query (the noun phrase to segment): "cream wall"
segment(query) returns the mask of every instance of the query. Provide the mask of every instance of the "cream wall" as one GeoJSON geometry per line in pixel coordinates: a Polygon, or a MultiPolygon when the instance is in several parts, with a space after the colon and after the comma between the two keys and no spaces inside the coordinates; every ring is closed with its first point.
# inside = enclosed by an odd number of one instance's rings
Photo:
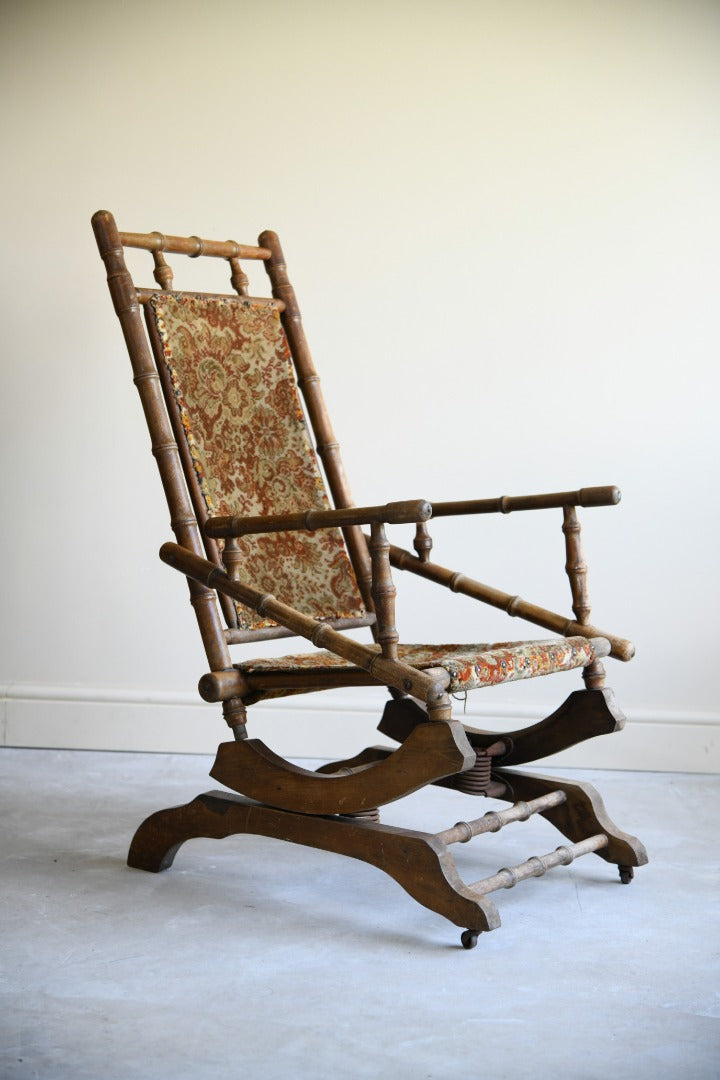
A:
{"type": "MultiPolygon", "coordinates": [[[[720,9],[717,4],[550,2],[336,3],[34,3],[3,4],[1,42],[3,181],[3,565],[0,744],[210,750],[226,732],[216,708],[196,704],[195,683],[205,668],[184,587],[155,557],[170,532],[136,396],[88,221],[95,208],[111,209],[122,227],[250,240],[268,226],[280,232],[357,501],[466,498],[617,483],[625,495],[620,507],[583,512],[594,622],[635,639],[639,652],[631,665],[611,664],[611,682],[631,722],[623,735],[570,753],[576,765],[717,769],[720,719],[714,652],[718,590],[717,396],[720,138],[720,9]]],[[[437,559],[546,606],[569,611],[559,511],[435,526],[437,559]]],[[[254,731],[290,754],[339,754],[371,741],[378,693],[341,694],[258,707],[254,731]]],[[[429,610],[427,587],[401,577],[400,631],[404,636],[491,641],[538,631],[441,592],[429,610]]],[[[470,698],[469,721],[524,722],[553,708],[578,679],[564,676],[470,698]]],[[[201,285],[197,263],[184,280],[201,285]]]]}

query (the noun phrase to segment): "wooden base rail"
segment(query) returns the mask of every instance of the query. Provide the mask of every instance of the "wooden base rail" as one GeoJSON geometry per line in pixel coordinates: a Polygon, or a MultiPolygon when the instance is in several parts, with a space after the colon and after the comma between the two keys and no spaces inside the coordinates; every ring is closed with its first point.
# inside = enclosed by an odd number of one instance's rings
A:
{"type": "MultiPolygon", "coordinates": [[[[460,878],[451,852],[438,834],[425,833],[345,816],[316,816],[269,807],[235,794],[217,791],[198,796],[192,803],[157,812],[145,820],[136,832],[128,857],[129,866],[157,873],[170,867],[179,848],[190,839],[201,837],[218,839],[241,834],[262,835],[341,854],[369,863],[389,875],[419,903],[460,927],[467,927],[460,936],[464,949],[473,949],[480,933],[498,928],[501,916],[488,894],[512,886],[521,880],[542,875],[551,867],[568,864],[581,855],[606,848],[608,837],[601,833],[557,849],[547,855],[534,857],[519,865],[503,869],[469,887],[460,878]]],[[[623,882],[629,881],[633,873],[629,865],[620,867],[623,882]]],[[[634,858],[635,865],[646,860],[634,858]]]]}
{"type": "Polygon", "coordinates": [[[488,812],[482,816],[469,822],[465,821],[458,822],[452,827],[437,834],[437,839],[446,845],[469,842],[473,837],[489,832],[496,832],[509,823],[528,820],[532,815],[566,802],[567,798],[565,792],[559,790],[526,802],[521,800],[505,810],[488,812]]]}
{"type": "Polygon", "coordinates": [[[521,864],[499,870],[495,875],[481,880],[469,886],[472,891],[485,895],[491,892],[514,887],[518,882],[533,877],[543,876],[547,870],[559,865],[567,865],[577,858],[607,846],[608,838],[603,834],[598,834],[569,846],[561,845],[554,851],[542,856],[533,856],[521,864]]]}
{"type": "MultiPolygon", "coordinates": [[[[635,648],[632,642],[613,635],[590,624],[581,623],[524,600],[520,597],[486,585],[459,572],[455,572],[432,562],[422,560],[404,549],[390,545],[390,562],[393,567],[413,573],[494,607],[565,636],[582,636],[588,638],[606,639],[610,646],[608,654],[621,661],[629,661],[635,655],[635,648]]],[[[600,655],[609,655],[603,651],[600,655]]]]}

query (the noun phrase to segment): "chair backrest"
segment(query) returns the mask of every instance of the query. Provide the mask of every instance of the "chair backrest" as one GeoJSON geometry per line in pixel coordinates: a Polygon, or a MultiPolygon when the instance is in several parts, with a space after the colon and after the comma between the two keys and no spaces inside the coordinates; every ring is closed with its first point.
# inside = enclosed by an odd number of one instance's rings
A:
{"type": "MultiPolygon", "coordinates": [[[[209,515],[265,515],[324,508],[352,506],[352,500],[307,344],[277,236],[264,232],[257,247],[158,234],[119,233],[111,214],[102,211],[92,217],[95,234],[108,271],[108,283],[125,336],[178,542],[220,564],[223,545],[206,537],[201,528],[209,515]],[[177,292],[164,254],[170,252],[195,257],[202,254],[228,259],[235,295],[177,292]],[[143,248],[153,253],[158,289],[136,288],[124,262],[123,247],[143,248]],[[262,260],[272,283],[273,298],[249,298],[240,258],[262,260]],[[328,482],[327,489],[319,468],[298,389],[302,394],[328,482]]],[[[339,626],[371,624],[367,547],[359,528],[308,533],[271,533],[239,539],[232,559],[242,579],[257,589],[273,593],[302,612],[339,626]]],[[[223,597],[220,601],[226,627],[220,623],[215,593],[190,588],[212,669],[227,667],[226,644],[259,638],[286,636],[290,632],[223,597]]]]}

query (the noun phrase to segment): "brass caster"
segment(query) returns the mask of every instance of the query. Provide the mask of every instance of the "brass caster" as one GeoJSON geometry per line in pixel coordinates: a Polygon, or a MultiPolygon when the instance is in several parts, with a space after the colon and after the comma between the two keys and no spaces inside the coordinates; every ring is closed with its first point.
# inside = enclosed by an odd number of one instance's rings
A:
{"type": "Polygon", "coordinates": [[[468,929],[461,933],[461,944],[464,949],[469,950],[476,947],[480,931],[468,929]]]}
{"type": "Polygon", "coordinates": [[[622,884],[627,885],[633,880],[634,874],[633,867],[628,865],[619,865],[618,868],[620,879],[622,884]]]}

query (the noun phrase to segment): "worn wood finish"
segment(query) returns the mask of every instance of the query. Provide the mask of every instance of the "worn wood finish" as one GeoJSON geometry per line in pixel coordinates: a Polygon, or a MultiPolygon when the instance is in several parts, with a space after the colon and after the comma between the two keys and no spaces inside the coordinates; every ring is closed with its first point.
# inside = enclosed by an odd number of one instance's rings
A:
{"type": "Polygon", "coordinates": [[[471,891],[460,879],[452,855],[434,835],[345,817],[311,817],[263,806],[229,793],[209,792],[198,797],[189,804],[158,812],[146,820],[135,834],[128,858],[129,866],[157,873],[171,866],[180,847],[189,840],[202,837],[220,839],[239,834],[262,835],[341,854],[372,864],[390,876],[417,902],[460,927],[469,927],[481,932],[497,928],[501,924],[497,908],[489,899],[471,891]]]}
{"type": "Polygon", "coordinates": [[[156,249],[153,253],[154,268],[153,275],[156,281],[160,286],[161,290],[168,291],[172,290],[174,274],[171,268],[167,263],[164,257],[162,250],[156,249]]]}
{"type": "MultiPolygon", "coordinates": [[[[259,671],[255,673],[250,672],[245,675],[248,685],[254,692],[262,690],[276,691],[282,689],[309,692],[326,688],[377,686],[377,679],[372,676],[369,671],[362,669],[338,668],[326,669],[321,672],[301,669],[295,670],[288,669],[278,671],[259,671]]],[[[444,672],[447,682],[450,677],[444,672]]]]}
{"type": "MultiPolygon", "coordinates": [[[[490,752],[473,748],[475,752],[475,762],[468,770],[428,782],[435,786],[444,787],[468,795],[500,799],[505,797],[508,789],[506,784],[493,778],[492,768],[494,763],[490,752]]],[[[330,773],[386,759],[396,752],[393,748],[385,746],[374,746],[365,749],[353,757],[321,767],[316,772],[330,773]]],[[[467,736],[468,730],[463,728],[467,736]]]]}
{"type": "MultiPolygon", "coordinates": [[[[152,447],[171,514],[171,525],[179,543],[185,548],[200,555],[203,549],[193,507],[189,497],[179,451],[168,416],[158,374],[144,328],[132,279],[125,265],[122,240],[112,215],[100,210],[93,216],[92,223],[99,251],[107,270],[108,286],[129,352],[136,385],[150,432],[152,447]]],[[[232,665],[226,643],[214,592],[196,582],[190,582],[190,592],[209,666],[213,670],[229,669],[232,665]]]]}
{"type": "Polygon", "coordinates": [[[235,537],[228,537],[225,543],[222,554],[222,564],[231,580],[239,580],[241,574],[242,556],[235,537]]]}
{"type": "Polygon", "coordinates": [[[583,624],[539,606],[525,601],[518,596],[507,593],[482,583],[463,574],[428,561],[423,561],[404,549],[391,545],[390,560],[393,567],[410,572],[504,611],[512,616],[519,617],[565,636],[583,636],[589,638],[605,638],[610,644],[610,656],[627,662],[634,656],[635,650],[633,643],[589,624],[583,624]]]}
{"type": "Polygon", "coordinates": [[[417,522],[415,534],[413,541],[413,546],[419,559],[425,563],[429,560],[433,545],[433,541],[427,526],[424,522],[417,522]]]}
{"type": "MultiPolygon", "coordinates": [[[[591,610],[587,585],[587,576],[588,568],[584,556],[581,537],[581,526],[574,506],[566,505],[563,509],[563,524],[562,529],[565,537],[566,555],[565,569],[569,580],[572,597],[572,609],[579,624],[588,625],[591,610]]],[[[582,677],[588,689],[598,689],[604,687],[606,674],[604,664],[597,658],[593,663],[583,669],[582,677]]]]}
{"type": "Polygon", "coordinates": [[[395,752],[394,748],[383,746],[372,746],[365,748],[357,754],[350,758],[328,762],[318,767],[315,771],[320,774],[332,774],[354,769],[360,766],[371,764],[385,759],[395,752]]]}
{"type": "Polygon", "coordinates": [[[520,864],[499,870],[496,874],[474,883],[470,886],[471,890],[486,895],[496,890],[511,888],[521,881],[534,877],[543,876],[546,871],[558,865],[568,865],[578,857],[593,852],[597,853],[608,845],[608,838],[601,833],[569,846],[560,846],[554,851],[542,856],[533,856],[520,864]]]}
{"type": "MultiPolygon", "coordinates": [[[[119,242],[122,246],[142,249],[152,252],[160,251],[166,253],[182,254],[194,258],[202,256],[223,258],[227,260],[234,259],[267,260],[271,254],[267,248],[253,245],[242,245],[231,241],[218,241],[205,239],[195,236],[188,237],[165,235],[157,231],[149,233],[123,232],[118,233],[119,242]]],[[[99,210],[98,214],[107,213],[99,210]]]]}
{"type": "MultiPolygon", "coordinates": [[[[487,731],[464,725],[469,742],[475,749],[486,749],[501,740],[506,744],[506,751],[498,757],[498,763],[505,766],[523,764],[551,755],[591,738],[620,731],[625,725],[625,716],[618,707],[612,690],[606,688],[593,690],[576,690],[550,715],[533,725],[510,731],[487,731]]],[[[426,722],[426,713],[417,703],[408,698],[387,703],[377,730],[401,743],[417,725],[426,722]]]]}
{"type": "Polygon", "coordinates": [[[210,776],[230,789],[271,806],[308,814],[354,813],[376,808],[397,800],[444,776],[460,772],[475,763],[475,755],[468,743],[461,725],[457,721],[445,724],[429,722],[418,726],[398,749],[386,758],[350,767],[342,767],[334,774],[312,772],[290,763],[273,752],[260,740],[221,743],[210,776]]]}
{"type": "Polygon", "coordinates": [[[250,689],[245,679],[239,670],[234,668],[229,671],[209,672],[202,676],[198,683],[198,691],[202,699],[209,703],[216,703],[237,696],[242,697],[249,696],[250,689]]]}
{"type": "Polygon", "coordinates": [[[372,572],[372,582],[371,591],[377,619],[377,640],[381,647],[383,657],[388,660],[396,661],[398,657],[398,649],[399,635],[396,624],[395,610],[396,590],[393,582],[389,560],[389,545],[383,523],[376,522],[371,525],[371,536],[370,549],[372,572]]]}
{"type": "MultiPolygon", "coordinates": [[[[340,454],[340,447],[334,432],[323,396],[320,382],[306,338],[294,289],[289,278],[284,255],[277,234],[267,230],[259,236],[259,243],[271,253],[265,264],[275,298],[284,302],[281,318],[293,358],[300,388],[317,445],[317,451],[323,466],[334,505],[337,509],[353,507],[354,502],[340,454]]],[[[343,532],[362,598],[366,608],[372,611],[370,558],[360,526],[351,525],[343,528],[343,532]]]]}
{"type": "MultiPolygon", "coordinates": [[[[291,631],[284,627],[268,627],[255,630],[241,630],[232,628],[225,631],[225,638],[227,643],[232,645],[297,636],[291,631]]],[[[368,627],[372,627],[376,621],[374,613],[368,612],[364,616],[326,620],[323,621],[333,629],[346,629],[368,627]]]]}
{"type": "Polygon", "coordinates": [[[426,701],[430,718],[434,720],[450,720],[450,706],[444,686],[426,674],[396,660],[387,660],[369,647],[355,641],[283,603],[270,594],[264,594],[238,581],[232,581],[215,565],[176,544],[166,543],[160,549],[161,559],[193,580],[219,592],[223,592],[264,616],[270,618],[310,641],[320,649],[328,649],[367,671],[380,682],[426,701]]]}
{"type": "MultiPolygon", "coordinates": [[[[647,857],[641,843],[618,829],[608,817],[599,795],[589,785],[523,773],[507,766],[534,760],[590,737],[620,729],[623,719],[609,690],[577,691],[545,721],[503,734],[465,727],[451,718],[447,673],[442,668],[419,671],[399,661],[392,567],[407,570],[562,634],[594,638],[598,654],[630,660],[632,644],[592,627],[576,506],[606,506],[619,502],[619,489],[610,486],[534,495],[435,503],[416,500],[371,507],[355,507],[301,322],[300,313],[277,235],[263,232],[257,246],[155,233],[119,232],[112,215],[102,211],[93,216],[93,228],[107,272],[109,289],[125,338],[177,540],[162,547],[160,557],[187,577],[209,667],[198,686],[203,699],[220,703],[236,742],[221,744],[212,775],[246,797],[210,792],[185,805],[150,816],[135,834],[129,864],[156,872],[170,865],[179,846],[192,837],[255,833],[345,854],[381,868],[419,902],[465,929],[461,943],[471,949],[479,933],[499,926],[498,911],[486,895],[591,851],[619,865],[623,883],[647,857]],[[176,290],[167,254],[225,259],[234,295],[196,292],[181,295],[250,299],[279,310],[305,406],[332,498],[332,509],[248,518],[208,517],[177,415],[154,322],[142,319],[141,308],[158,291],[176,290]],[[575,622],[432,563],[428,518],[531,510],[562,506],[568,571],[575,622]],[[247,739],[246,706],[273,692],[379,683],[392,693],[379,728],[399,741],[399,748],[370,747],[311,773],[282,759],[260,741],[247,739]],[[311,530],[341,527],[368,615],[322,623],[245,583],[236,536],[287,530],[311,530]],[[572,843],[466,886],[459,876],[448,846],[536,814],[545,815],[572,843]],[[415,832],[348,817],[366,814],[429,783],[445,784],[474,795],[488,795],[510,802],[511,806],[435,834],[415,832]],[[244,674],[231,662],[227,644],[296,634],[347,659],[355,669],[244,674]],[[145,249],[151,257],[156,288],[136,288],[124,263],[124,246],[145,249]],[[263,261],[274,297],[248,297],[249,282],[241,261],[263,261]],[[414,555],[388,544],[384,524],[415,522],[414,555]],[[275,621],[275,628],[242,632],[236,617],[236,601],[275,621]],[[371,624],[381,652],[344,635],[340,629],[371,624]],[[369,545],[360,526],[372,527],[369,545]]],[[[592,687],[599,680],[597,669],[588,680],[592,687]]]]}
{"type": "MultiPolygon", "coordinates": [[[[373,864],[394,879],[413,899],[456,925],[479,933],[498,928],[501,917],[487,894],[500,888],[507,888],[528,877],[539,876],[553,866],[567,864],[580,855],[594,851],[601,855],[608,839],[602,833],[507,869],[467,887],[459,876],[455,862],[441,834],[426,833],[340,816],[305,816],[261,805],[236,795],[220,792],[207,792],[190,803],[152,814],[137,830],[129,852],[128,865],[154,873],[170,868],[181,846],[189,840],[201,837],[219,839],[241,834],[262,835],[341,854],[373,864]]],[[[463,945],[470,948],[464,933],[463,945]]]]}
{"type": "Polygon", "coordinates": [[[447,845],[458,843],[466,843],[475,837],[490,832],[497,832],[510,823],[526,821],[534,814],[565,802],[567,797],[563,791],[555,791],[529,802],[518,802],[507,810],[489,811],[479,818],[469,821],[460,821],[452,827],[437,834],[438,838],[447,845]]]}
{"type": "Polygon", "coordinates": [[[231,256],[228,260],[231,271],[230,277],[232,286],[238,295],[244,297],[248,296],[249,279],[242,268],[239,258],[231,256]]]}
{"type": "Polygon", "coordinates": [[[258,516],[220,516],[207,518],[204,528],[207,536],[215,538],[238,537],[255,534],[305,530],[305,531],[381,523],[393,524],[412,523],[428,520],[432,512],[430,504],[423,500],[406,500],[378,506],[328,510],[310,510],[298,513],[258,516]]]}
{"type": "Polygon", "coordinates": [[[608,837],[608,845],[596,852],[600,857],[619,866],[640,866],[648,862],[647,854],[643,845],[637,838],[620,830],[609,817],[600,794],[591,784],[501,768],[497,772],[498,778],[506,782],[508,788],[507,801],[535,799],[555,790],[562,790],[567,797],[564,803],[541,811],[541,815],[551,822],[562,834],[573,842],[579,842],[591,835],[601,833],[608,837]]]}
{"type": "Polygon", "coordinates": [[[572,505],[585,507],[615,505],[621,500],[621,494],[618,488],[614,486],[588,487],[580,490],[523,496],[504,496],[488,499],[441,502],[433,502],[433,517],[497,513],[506,514],[510,512],[563,507],[572,505]]]}

